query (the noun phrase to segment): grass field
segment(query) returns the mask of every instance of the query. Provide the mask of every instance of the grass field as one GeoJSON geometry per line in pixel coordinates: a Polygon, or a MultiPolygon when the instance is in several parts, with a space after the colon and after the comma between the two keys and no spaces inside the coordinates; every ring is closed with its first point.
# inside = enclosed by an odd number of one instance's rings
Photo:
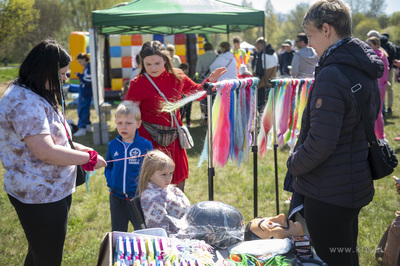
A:
{"type": "MultiPolygon", "coordinates": [[[[68,229],[64,252],[63,265],[96,265],[98,252],[101,241],[104,236],[111,229],[108,195],[108,191],[102,169],[98,171],[90,180],[88,193],[85,186],[78,187],[77,192],[73,194],[72,206],[69,214],[68,229]]],[[[360,265],[378,265],[374,261],[374,251],[382,235],[394,217],[394,212],[400,208],[400,196],[397,195],[393,180],[389,177],[375,182],[376,191],[374,201],[361,210],[359,225],[359,239],[358,244],[360,256],[360,265]]],[[[214,199],[234,206],[243,214],[246,223],[254,218],[253,205],[253,153],[251,153],[248,162],[239,166],[229,162],[225,167],[215,167],[214,188],[214,199]]],[[[27,251],[27,242],[15,211],[9,201],[3,189],[0,193],[0,237],[1,241],[0,250],[0,265],[22,265],[27,251]]],[[[205,136],[205,131],[201,124],[199,103],[194,103],[192,109],[193,126],[190,130],[195,140],[195,147],[188,151],[190,175],[186,183],[185,192],[192,203],[208,200],[208,168],[206,162],[197,167],[205,136]]],[[[258,158],[258,216],[267,217],[276,215],[275,171],[273,151],[271,150],[262,158],[258,158]]],[[[392,147],[399,153],[399,144],[393,140],[400,132],[399,120],[400,110],[399,102],[400,98],[400,85],[395,84],[395,103],[393,116],[386,118],[385,132],[392,147]]],[[[286,162],[289,152],[288,148],[278,149],[277,158],[279,185],[279,213],[286,213],[289,207],[284,202],[290,195],[282,189],[284,179],[286,171],[286,162]]],[[[92,133],[73,140],[95,148],[99,153],[105,157],[107,145],[93,146],[92,133]]],[[[108,121],[110,139],[116,138],[116,130],[113,121],[108,121]]],[[[77,122],[76,108],[72,108],[67,111],[67,117],[77,122]]],[[[96,122],[97,117],[92,109],[92,122],[96,122]]],[[[4,169],[0,166],[0,176],[4,175],[4,169]]],[[[400,176],[399,167],[394,174],[400,176]]],[[[0,178],[0,186],[4,184],[4,179],[0,178]]],[[[129,230],[133,230],[130,225],[129,230]]]]}

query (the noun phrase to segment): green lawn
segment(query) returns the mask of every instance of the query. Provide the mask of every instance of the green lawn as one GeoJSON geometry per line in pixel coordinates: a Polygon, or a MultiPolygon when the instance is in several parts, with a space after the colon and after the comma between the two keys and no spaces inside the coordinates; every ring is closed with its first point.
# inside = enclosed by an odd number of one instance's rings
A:
{"type": "MultiPolygon", "coordinates": [[[[79,187],[74,195],[68,223],[68,231],[65,244],[63,265],[96,265],[100,241],[110,229],[109,195],[102,169],[98,170],[89,183],[90,192],[86,192],[86,186],[79,187]]],[[[360,265],[378,265],[374,261],[374,251],[382,235],[394,217],[394,212],[400,208],[400,198],[396,192],[394,182],[390,177],[376,182],[376,192],[374,200],[361,211],[359,226],[359,239],[360,265]]],[[[246,223],[254,218],[253,209],[253,152],[248,162],[239,166],[233,163],[229,163],[224,167],[216,167],[214,181],[214,199],[231,205],[237,208],[244,216],[246,223]]],[[[2,242],[0,246],[0,265],[22,265],[27,251],[27,243],[15,211],[9,201],[4,190],[0,194],[0,238],[2,242]]],[[[197,167],[204,140],[205,131],[201,125],[199,104],[195,103],[192,108],[192,116],[194,127],[190,129],[195,141],[195,147],[188,151],[190,176],[186,183],[185,192],[192,203],[208,200],[208,169],[206,161],[199,167],[197,167]]],[[[268,217],[276,215],[275,187],[275,175],[273,151],[271,150],[262,158],[258,158],[258,216],[268,217]]],[[[286,213],[289,206],[283,202],[291,195],[283,190],[283,182],[286,171],[286,160],[289,152],[288,148],[278,149],[277,155],[279,186],[279,207],[281,213],[286,213]]],[[[393,116],[386,119],[385,131],[392,147],[399,153],[399,144],[393,140],[400,132],[399,120],[400,106],[395,105],[393,116]]],[[[89,146],[93,146],[92,134],[74,140],[89,146]]],[[[115,138],[116,132],[113,122],[109,120],[109,127],[110,139],[115,138]]],[[[77,122],[76,108],[68,110],[67,117],[77,122]]],[[[400,85],[395,84],[395,103],[399,103],[400,95],[400,85]]],[[[103,145],[94,147],[97,151],[105,157],[107,146],[103,145]]],[[[95,113],[92,109],[92,121],[96,122],[95,113]]],[[[400,170],[396,169],[394,174],[400,177],[400,170]]],[[[4,175],[4,169],[0,166],[0,175],[4,175]]],[[[4,180],[0,178],[0,183],[3,184],[4,180]]],[[[130,225],[129,231],[133,230],[130,225]]]]}

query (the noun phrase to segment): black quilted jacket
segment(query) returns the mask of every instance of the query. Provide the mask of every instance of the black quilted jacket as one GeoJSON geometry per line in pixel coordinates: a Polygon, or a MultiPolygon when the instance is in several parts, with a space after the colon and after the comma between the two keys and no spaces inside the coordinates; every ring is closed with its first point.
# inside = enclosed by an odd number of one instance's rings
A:
{"type": "Polygon", "coordinates": [[[366,101],[371,117],[375,119],[378,115],[380,102],[379,88],[375,80],[383,75],[383,63],[375,53],[363,42],[355,38],[352,38],[337,48],[328,56],[320,60],[315,73],[315,83],[303,114],[300,135],[293,154],[289,156],[287,163],[288,168],[294,177],[294,190],[300,194],[326,203],[349,208],[360,208],[372,201],[374,193],[373,181],[367,160],[368,152],[367,138],[354,95],[350,92],[350,83],[347,79],[333,64],[344,64],[352,67],[352,76],[361,81],[367,96],[366,101]]]}

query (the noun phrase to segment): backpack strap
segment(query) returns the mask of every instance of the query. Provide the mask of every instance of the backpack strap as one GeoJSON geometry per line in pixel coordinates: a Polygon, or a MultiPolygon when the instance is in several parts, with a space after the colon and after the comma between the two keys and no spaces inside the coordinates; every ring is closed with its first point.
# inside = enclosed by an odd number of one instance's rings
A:
{"type": "Polygon", "coordinates": [[[339,64],[332,64],[336,68],[347,78],[351,85],[350,86],[351,91],[354,95],[356,100],[362,117],[362,121],[367,135],[367,139],[370,147],[375,140],[376,142],[376,136],[374,130],[374,125],[370,117],[365,100],[366,99],[365,95],[365,91],[363,88],[362,84],[351,75],[348,74],[355,69],[347,65],[339,64]]]}

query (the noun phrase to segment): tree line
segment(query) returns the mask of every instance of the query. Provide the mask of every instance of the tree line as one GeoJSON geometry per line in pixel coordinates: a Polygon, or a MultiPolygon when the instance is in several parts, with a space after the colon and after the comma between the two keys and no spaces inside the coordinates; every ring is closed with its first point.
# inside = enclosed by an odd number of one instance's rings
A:
{"type": "MultiPolygon", "coordinates": [[[[21,62],[26,54],[36,43],[45,38],[53,38],[69,49],[69,34],[74,31],[88,31],[92,26],[91,11],[105,9],[118,4],[122,0],[0,0],[0,60],[6,59],[10,62],[21,62]]],[[[346,0],[352,9],[353,29],[353,36],[366,40],[366,33],[372,29],[389,33],[391,37],[390,41],[400,45],[400,12],[395,12],[389,16],[384,13],[386,5],[384,0],[346,0]]],[[[276,48],[286,39],[294,39],[298,33],[303,32],[302,21],[305,13],[309,7],[309,3],[299,3],[287,14],[280,14],[275,12],[270,0],[266,0],[265,10],[265,38],[276,48]]],[[[223,34],[211,34],[211,41],[215,46],[238,34],[247,42],[254,44],[256,39],[262,35],[262,28],[253,28],[240,33],[227,36],[223,34]]],[[[241,6],[252,7],[252,2],[244,0],[241,6]]]]}

